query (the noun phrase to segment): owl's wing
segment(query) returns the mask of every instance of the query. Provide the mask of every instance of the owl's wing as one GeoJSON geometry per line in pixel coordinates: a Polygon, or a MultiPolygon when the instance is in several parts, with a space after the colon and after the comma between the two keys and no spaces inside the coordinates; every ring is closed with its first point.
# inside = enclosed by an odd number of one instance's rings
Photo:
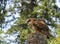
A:
{"type": "Polygon", "coordinates": [[[50,36],[53,37],[49,32],[50,31],[48,27],[45,23],[42,23],[38,21],[35,21],[33,25],[38,28],[38,32],[40,29],[40,32],[46,35],[47,35],[48,38],[50,36]]]}
{"type": "Polygon", "coordinates": [[[42,30],[42,29],[46,31],[47,30],[48,32],[49,29],[47,25],[46,24],[39,21],[35,21],[33,25],[38,28],[42,30]]]}

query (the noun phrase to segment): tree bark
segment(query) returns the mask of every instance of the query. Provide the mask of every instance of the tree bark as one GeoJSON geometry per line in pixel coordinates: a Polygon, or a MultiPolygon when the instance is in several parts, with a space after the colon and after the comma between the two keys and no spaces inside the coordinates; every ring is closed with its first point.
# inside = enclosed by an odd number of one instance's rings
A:
{"type": "Polygon", "coordinates": [[[42,34],[38,32],[34,33],[32,33],[28,35],[27,42],[27,44],[47,44],[47,36],[42,34]]]}

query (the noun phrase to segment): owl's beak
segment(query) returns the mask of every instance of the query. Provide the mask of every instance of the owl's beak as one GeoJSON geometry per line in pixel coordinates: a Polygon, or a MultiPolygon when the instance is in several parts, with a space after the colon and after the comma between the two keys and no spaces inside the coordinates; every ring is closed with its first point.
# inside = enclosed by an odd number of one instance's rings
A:
{"type": "Polygon", "coordinates": [[[24,22],[28,25],[29,25],[29,22],[28,21],[24,22]]]}
{"type": "Polygon", "coordinates": [[[30,19],[27,19],[25,23],[28,25],[30,25],[30,19]]]}
{"type": "Polygon", "coordinates": [[[25,23],[28,24],[27,19],[25,23]]]}

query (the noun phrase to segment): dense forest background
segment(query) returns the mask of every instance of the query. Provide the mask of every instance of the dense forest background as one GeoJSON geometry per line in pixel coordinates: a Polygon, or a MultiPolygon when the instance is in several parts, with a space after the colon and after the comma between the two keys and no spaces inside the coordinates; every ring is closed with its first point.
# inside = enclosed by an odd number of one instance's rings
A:
{"type": "Polygon", "coordinates": [[[0,43],[3,44],[16,44],[25,43],[26,44],[27,40],[27,35],[30,33],[34,32],[31,28],[26,25],[25,22],[27,18],[31,18],[31,17],[39,19],[44,19],[49,27],[51,31],[51,34],[57,38],[54,39],[53,37],[50,42],[49,40],[48,43],[49,44],[60,44],[60,9],[58,6],[57,8],[56,1],[57,0],[0,0],[0,43]]]}

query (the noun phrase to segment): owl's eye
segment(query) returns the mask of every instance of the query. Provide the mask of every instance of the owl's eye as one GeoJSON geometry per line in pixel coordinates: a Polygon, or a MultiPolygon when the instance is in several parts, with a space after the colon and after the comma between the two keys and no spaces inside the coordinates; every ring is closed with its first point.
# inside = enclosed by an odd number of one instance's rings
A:
{"type": "Polygon", "coordinates": [[[30,20],[26,21],[29,22],[30,22],[30,20]]]}

